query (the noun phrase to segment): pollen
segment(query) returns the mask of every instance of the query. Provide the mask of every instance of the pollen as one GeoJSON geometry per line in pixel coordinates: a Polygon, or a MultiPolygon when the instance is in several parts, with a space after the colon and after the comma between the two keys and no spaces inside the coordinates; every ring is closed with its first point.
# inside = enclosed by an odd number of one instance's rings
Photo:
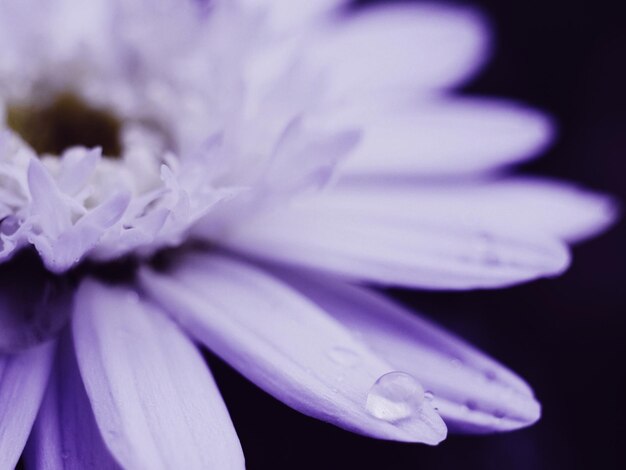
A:
{"type": "Polygon", "coordinates": [[[121,152],[120,134],[121,123],[114,113],[109,110],[93,107],[74,94],[70,93],[62,93],[57,95],[50,101],[40,104],[24,104],[10,105],[7,110],[7,125],[18,134],[39,154],[47,154],[60,155],[65,150],[73,146],[96,147],[101,147],[104,155],[115,158],[120,156],[121,152]]]}

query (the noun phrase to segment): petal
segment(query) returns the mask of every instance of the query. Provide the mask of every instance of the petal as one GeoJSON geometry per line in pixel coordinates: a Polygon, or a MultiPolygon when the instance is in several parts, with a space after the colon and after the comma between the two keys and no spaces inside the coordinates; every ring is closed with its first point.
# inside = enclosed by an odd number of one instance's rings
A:
{"type": "Polygon", "coordinates": [[[78,368],[69,330],[66,330],[59,343],[55,364],[42,404],[26,448],[25,457],[27,468],[35,468],[41,470],[121,469],[107,449],[97,426],[78,368]]]}
{"type": "Polygon", "coordinates": [[[53,343],[47,343],[28,350],[20,354],[0,356],[0,421],[0,468],[7,469],[15,467],[25,445],[35,419],[44,394],[51,368],[53,353],[53,343]]]}
{"type": "Polygon", "coordinates": [[[254,268],[217,255],[197,254],[185,257],[167,276],[144,270],[141,276],[144,288],[191,333],[261,388],[298,411],[355,432],[378,438],[436,444],[446,436],[445,426],[427,402],[410,419],[396,423],[376,418],[366,411],[368,392],[378,378],[393,370],[354,338],[336,321],[288,287],[254,268]]]}
{"type": "Polygon", "coordinates": [[[272,193],[276,194],[280,191],[288,192],[300,192],[310,187],[319,188],[325,185],[331,177],[338,162],[354,148],[359,139],[359,133],[354,131],[336,131],[328,135],[312,135],[306,129],[299,118],[288,126],[277,144],[275,155],[265,173],[264,182],[270,189],[272,193]],[[294,165],[293,161],[298,161],[299,165],[294,165]]]}
{"type": "Polygon", "coordinates": [[[381,296],[359,287],[329,280],[320,276],[302,274],[284,270],[279,272],[280,278],[308,297],[357,335],[377,353],[396,368],[414,375],[426,388],[434,393],[434,404],[452,431],[478,432],[505,431],[520,428],[534,423],[540,417],[540,407],[527,384],[508,369],[459,339],[428,321],[396,305],[381,296]]]}
{"type": "Polygon", "coordinates": [[[491,180],[417,185],[402,179],[373,179],[367,182],[346,182],[306,200],[306,205],[313,210],[366,215],[380,219],[393,217],[397,221],[435,226],[453,231],[472,229],[477,231],[503,233],[539,233],[569,242],[575,242],[599,234],[614,222],[618,211],[615,202],[608,196],[584,190],[573,185],[557,181],[526,177],[517,177],[491,180]]]}
{"type": "Polygon", "coordinates": [[[134,469],[201,468],[231,469],[244,467],[243,456],[234,428],[218,390],[201,356],[194,346],[162,312],[139,299],[136,293],[128,289],[109,287],[87,280],[78,289],[73,320],[73,333],[80,372],[99,427],[107,447],[124,468],[134,469]]]}
{"type": "Polygon", "coordinates": [[[32,215],[36,217],[39,225],[47,237],[55,238],[72,226],[71,214],[66,202],[52,177],[41,161],[32,159],[28,169],[28,181],[31,199],[31,209],[32,215]]]}
{"type": "Polygon", "coordinates": [[[115,225],[121,219],[131,200],[131,194],[127,192],[118,192],[83,216],[70,228],[60,235],[57,239],[52,242],[52,249],[50,255],[44,257],[45,264],[52,272],[64,272],[80,261],[98,242],[109,228],[115,225]]]}
{"type": "Polygon", "coordinates": [[[241,3],[247,8],[254,8],[266,15],[266,17],[274,29],[280,31],[298,29],[310,22],[321,19],[325,15],[339,8],[348,2],[348,0],[319,0],[307,2],[295,2],[291,0],[242,0],[241,3]]]}
{"type": "Polygon", "coordinates": [[[310,199],[304,199],[287,207],[260,214],[230,231],[219,242],[239,251],[259,258],[336,273],[351,279],[389,285],[435,289],[466,289],[500,287],[562,273],[569,263],[567,247],[561,242],[532,231],[523,232],[505,227],[494,231],[491,226],[480,227],[459,225],[452,227],[408,217],[406,204],[391,206],[385,211],[359,211],[328,207],[315,207],[315,195],[310,199]]]}
{"type": "Polygon", "coordinates": [[[575,243],[595,236],[607,229],[615,222],[619,211],[615,200],[604,194],[591,192],[571,184],[555,181],[532,178],[517,178],[505,180],[464,192],[461,198],[476,209],[471,215],[478,220],[497,219],[501,225],[524,227],[534,227],[570,243],[575,243]]]}
{"type": "Polygon", "coordinates": [[[68,320],[73,296],[73,286],[67,279],[53,275],[45,269],[37,254],[32,250],[22,250],[8,261],[0,264],[0,354],[21,352],[57,336],[68,320]]]}
{"type": "Polygon", "coordinates": [[[362,9],[353,14],[338,17],[317,35],[306,56],[314,63],[329,70],[329,83],[335,95],[363,98],[367,99],[369,94],[383,92],[393,94],[402,89],[411,89],[424,91],[452,87],[468,79],[484,63],[488,47],[488,36],[483,18],[472,10],[457,7],[451,8],[433,4],[429,5],[405,4],[378,6],[362,9]]]}
{"type": "Polygon", "coordinates": [[[66,151],[62,157],[60,173],[58,177],[58,186],[60,190],[69,195],[73,195],[79,192],[86,184],[95,171],[102,158],[102,150],[99,148],[89,150],[81,147],[75,147],[66,151]]]}
{"type": "Polygon", "coordinates": [[[399,110],[371,109],[366,108],[335,114],[334,121],[343,126],[361,126],[362,139],[345,163],[343,170],[346,175],[382,175],[447,176],[490,171],[528,159],[541,153],[553,139],[554,127],[550,119],[541,113],[514,103],[485,99],[454,98],[422,101],[399,110]]]}

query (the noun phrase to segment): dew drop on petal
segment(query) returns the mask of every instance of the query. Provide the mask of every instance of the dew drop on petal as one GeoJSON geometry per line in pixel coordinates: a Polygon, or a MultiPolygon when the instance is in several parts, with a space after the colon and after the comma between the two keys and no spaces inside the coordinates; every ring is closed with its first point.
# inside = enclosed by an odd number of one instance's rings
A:
{"type": "Polygon", "coordinates": [[[500,259],[497,248],[496,243],[492,235],[488,233],[482,232],[479,237],[479,246],[478,250],[481,261],[488,265],[494,266],[500,263],[500,259]]]}
{"type": "Polygon", "coordinates": [[[394,371],[381,376],[374,384],[371,388],[367,396],[366,405],[366,409],[373,417],[392,423],[410,418],[419,411],[424,401],[425,395],[424,390],[420,383],[412,376],[404,372],[394,371]]]}
{"type": "Polygon", "coordinates": [[[350,349],[343,347],[336,346],[331,349],[328,354],[331,360],[337,364],[347,367],[353,367],[357,365],[360,360],[359,355],[354,351],[350,349]]]}
{"type": "Polygon", "coordinates": [[[478,409],[478,407],[477,403],[471,400],[470,400],[465,403],[465,407],[467,411],[474,411],[478,409]]]}
{"type": "Polygon", "coordinates": [[[424,394],[424,399],[427,401],[432,401],[434,398],[434,393],[431,391],[426,391],[424,394]]]}
{"type": "Polygon", "coordinates": [[[125,300],[128,304],[132,305],[136,305],[140,302],[140,298],[138,293],[134,291],[130,291],[125,294],[125,300]]]}
{"type": "Polygon", "coordinates": [[[9,215],[0,221],[0,233],[9,236],[13,235],[19,228],[20,224],[18,218],[12,215],[9,215]]]}
{"type": "Polygon", "coordinates": [[[450,362],[453,367],[457,368],[457,369],[462,367],[463,363],[462,362],[459,358],[452,358],[450,362]]]}
{"type": "Polygon", "coordinates": [[[489,382],[493,382],[497,380],[497,374],[493,371],[487,371],[484,373],[485,379],[489,382]]]}

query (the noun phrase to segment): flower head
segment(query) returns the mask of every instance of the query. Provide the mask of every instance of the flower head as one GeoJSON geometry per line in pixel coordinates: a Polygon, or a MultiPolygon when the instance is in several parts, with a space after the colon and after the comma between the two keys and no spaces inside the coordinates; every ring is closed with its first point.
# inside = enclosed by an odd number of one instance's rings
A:
{"type": "Polygon", "coordinates": [[[353,11],[337,0],[297,3],[284,0],[193,1],[189,0],[8,0],[0,4],[0,404],[0,467],[13,466],[26,446],[26,463],[32,467],[227,468],[243,466],[242,450],[216,386],[193,341],[204,344],[264,390],[298,410],[350,430],[378,438],[437,444],[450,429],[481,432],[513,430],[539,418],[539,405],[522,379],[477,350],[367,288],[368,284],[437,289],[501,287],[563,272],[569,261],[567,244],[600,232],[615,216],[609,199],[558,182],[503,176],[506,167],[536,154],[550,142],[553,126],[543,114],[505,101],[454,96],[451,90],[472,75],[485,58],[488,43],[482,18],[472,11],[431,5],[396,5],[353,11]]]}

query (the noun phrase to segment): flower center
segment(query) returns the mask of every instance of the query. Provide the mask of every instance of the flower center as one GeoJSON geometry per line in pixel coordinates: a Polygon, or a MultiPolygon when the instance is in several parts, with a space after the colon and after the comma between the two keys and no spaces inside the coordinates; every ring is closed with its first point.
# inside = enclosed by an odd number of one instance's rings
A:
{"type": "Polygon", "coordinates": [[[120,132],[122,122],[109,110],[96,108],[88,104],[74,94],[68,93],[61,93],[48,102],[40,104],[24,104],[10,105],[7,110],[7,125],[18,134],[39,154],[49,154],[60,155],[65,150],[73,146],[96,147],[101,147],[103,154],[109,157],[119,157],[121,153],[120,132]]]}

